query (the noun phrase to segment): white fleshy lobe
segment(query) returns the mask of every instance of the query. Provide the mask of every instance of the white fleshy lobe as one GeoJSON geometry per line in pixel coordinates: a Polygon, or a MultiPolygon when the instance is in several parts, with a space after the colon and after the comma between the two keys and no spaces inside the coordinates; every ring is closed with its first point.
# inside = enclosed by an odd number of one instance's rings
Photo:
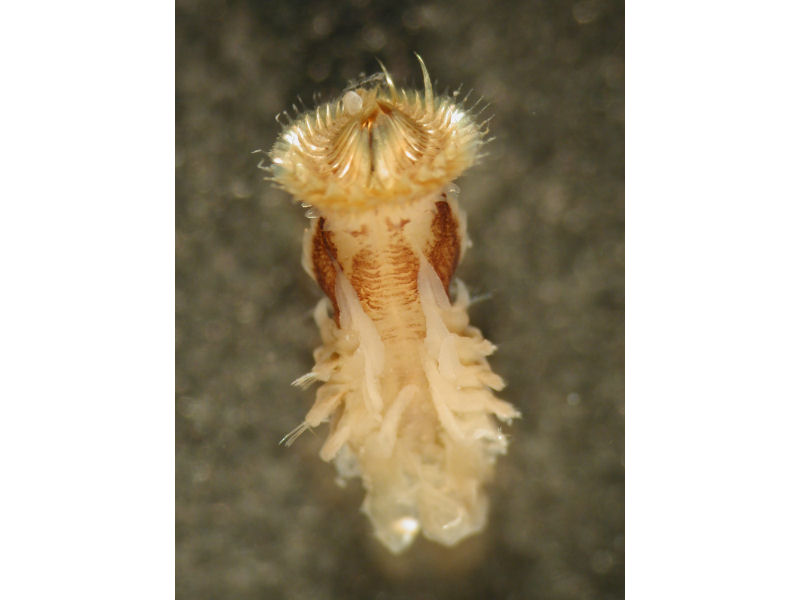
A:
{"type": "Polygon", "coordinates": [[[367,493],[362,508],[372,522],[378,539],[395,554],[407,549],[418,533],[443,545],[452,545],[485,527],[488,503],[481,486],[490,478],[496,456],[505,452],[508,443],[496,420],[507,422],[520,415],[509,403],[497,399],[491,391],[503,388],[503,381],[492,371],[486,359],[496,348],[468,323],[467,309],[469,298],[465,287],[458,281],[456,300],[451,304],[440,280],[429,263],[422,256],[418,275],[419,304],[425,319],[426,335],[416,343],[415,351],[393,349],[390,342],[382,340],[372,320],[366,315],[350,282],[341,271],[337,274],[336,291],[340,327],[327,315],[331,305],[327,299],[320,302],[314,314],[324,342],[315,352],[316,365],[309,377],[324,382],[303,425],[313,427],[328,419],[331,423],[330,434],[321,451],[322,459],[334,462],[341,478],[361,476],[367,493]]]}
{"type": "Polygon", "coordinates": [[[367,316],[362,307],[355,291],[349,282],[339,269],[336,279],[336,298],[340,313],[340,325],[343,330],[353,330],[358,334],[359,343],[355,353],[357,357],[363,364],[363,393],[368,410],[373,417],[380,418],[383,402],[379,388],[378,378],[383,370],[385,354],[383,342],[373,321],[367,316]]]}

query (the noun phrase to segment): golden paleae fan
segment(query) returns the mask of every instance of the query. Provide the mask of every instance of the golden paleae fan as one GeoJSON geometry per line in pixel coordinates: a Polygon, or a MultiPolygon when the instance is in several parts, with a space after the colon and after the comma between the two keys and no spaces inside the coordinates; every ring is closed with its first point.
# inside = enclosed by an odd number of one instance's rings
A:
{"type": "Polygon", "coordinates": [[[304,239],[303,266],[327,295],[314,310],[323,343],[314,353],[315,367],[296,382],[299,386],[321,381],[314,405],[288,441],[328,420],[331,429],[320,453],[323,460],[333,461],[342,477],[360,476],[366,491],[363,509],[373,524],[377,536],[393,553],[405,550],[418,534],[449,546],[485,527],[488,505],[482,485],[491,477],[496,456],[505,452],[507,440],[498,424],[520,416],[514,407],[493,395],[505,385],[485,359],[496,349],[468,320],[469,297],[465,285],[456,279],[454,301],[449,294],[452,275],[467,246],[466,218],[458,205],[458,187],[452,182],[474,163],[487,130],[462,106],[451,97],[436,96],[421,58],[424,92],[397,89],[386,70],[332,101],[302,115],[285,127],[271,151],[271,179],[301,202],[314,208],[304,239]]]}

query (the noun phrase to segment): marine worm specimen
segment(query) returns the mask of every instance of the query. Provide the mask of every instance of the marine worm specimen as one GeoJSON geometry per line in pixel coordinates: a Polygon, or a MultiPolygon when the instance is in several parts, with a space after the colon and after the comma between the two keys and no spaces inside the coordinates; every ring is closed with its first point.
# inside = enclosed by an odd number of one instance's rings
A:
{"type": "Polygon", "coordinates": [[[458,204],[458,188],[452,182],[474,163],[486,134],[485,124],[477,124],[472,112],[451,97],[435,95],[422,59],[423,92],[396,88],[387,71],[354,85],[339,98],[303,114],[285,126],[271,152],[271,179],[309,208],[311,223],[304,236],[303,267],[326,293],[313,314],[323,337],[311,372],[294,382],[301,386],[322,381],[306,420],[287,437],[290,443],[302,432],[328,421],[331,429],[320,453],[323,460],[333,461],[341,477],[361,476],[366,493],[363,508],[381,542],[396,554],[406,549],[418,534],[448,546],[484,528],[488,506],[482,486],[491,476],[496,456],[505,452],[507,441],[498,424],[520,416],[513,406],[493,395],[505,385],[485,360],[495,349],[468,320],[469,297],[465,285],[452,276],[467,247],[466,218],[458,204]]]}

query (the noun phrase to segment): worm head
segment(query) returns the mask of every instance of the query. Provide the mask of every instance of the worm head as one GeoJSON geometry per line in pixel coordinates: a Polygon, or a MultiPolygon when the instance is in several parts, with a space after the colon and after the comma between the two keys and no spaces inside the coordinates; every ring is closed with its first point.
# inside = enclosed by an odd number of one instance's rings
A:
{"type": "Polygon", "coordinates": [[[470,112],[450,97],[434,95],[427,69],[419,56],[425,88],[421,91],[398,89],[381,63],[383,74],[351,87],[335,100],[303,114],[285,127],[270,153],[272,161],[272,179],[299,200],[322,208],[360,209],[391,202],[404,202],[435,191],[455,179],[475,162],[485,131],[476,124],[470,112]]]}

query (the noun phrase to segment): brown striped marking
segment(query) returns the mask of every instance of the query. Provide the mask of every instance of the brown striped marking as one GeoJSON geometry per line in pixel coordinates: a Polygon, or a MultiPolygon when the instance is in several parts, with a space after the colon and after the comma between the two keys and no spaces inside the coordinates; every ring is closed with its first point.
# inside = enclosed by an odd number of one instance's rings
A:
{"type": "Polygon", "coordinates": [[[378,254],[372,249],[363,248],[353,257],[351,271],[348,276],[366,312],[373,318],[381,318],[391,307],[410,306],[418,301],[417,281],[419,266],[419,260],[411,248],[400,240],[397,240],[378,254]]]}
{"type": "Polygon", "coordinates": [[[433,267],[443,284],[445,291],[448,292],[451,278],[459,262],[461,241],[459,234],[459,225],[447,201],[440,201],[435,204],[436,212],[431,225],[432,239],[426,250],[426,257],[433,267]]]}
{"type": "Polygon", "coordinates": [[[316,280],[323,291],[328,296],[333,306],[335,323],[339,325],[339,309],[336,299],[335,288],[337,260],[337,249],[332,240],[332,233],[324,229],[325,219],[320,217],[312,238],[311,251],[311,256],[314,274],[316,280]]]}

